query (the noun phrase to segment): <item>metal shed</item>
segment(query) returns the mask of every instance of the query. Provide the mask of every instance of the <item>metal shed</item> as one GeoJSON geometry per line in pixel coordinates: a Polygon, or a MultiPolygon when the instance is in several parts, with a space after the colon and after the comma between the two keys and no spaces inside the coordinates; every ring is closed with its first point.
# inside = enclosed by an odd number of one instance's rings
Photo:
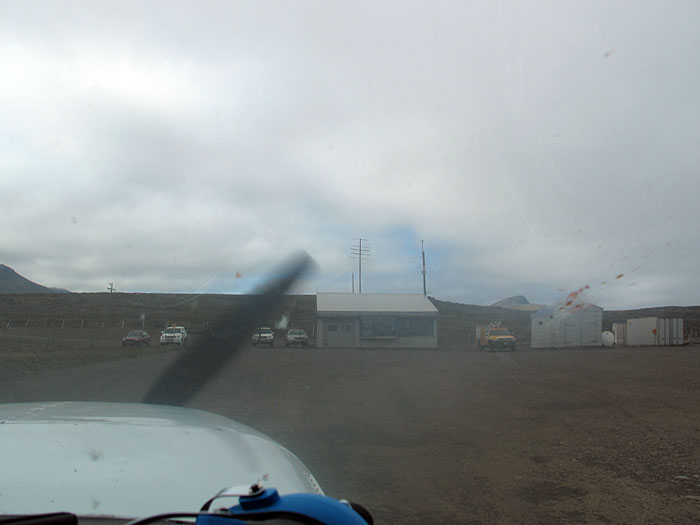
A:
{"type": "Polygon", "coordinates": [[[531,314],[531,348],[557,348],[591,346],[602,346],[602,318],[603,308],[593,305],[586,304],[571,308],[548,307],[531,314]]]}
{"type": "Polygon", "coordinates": [[[353,348],[437,348],[437,323],[438,311],[429,299],[421,294],[387,294],[317,293],[317,330],[316,334],[318,347],[353,348]]]}

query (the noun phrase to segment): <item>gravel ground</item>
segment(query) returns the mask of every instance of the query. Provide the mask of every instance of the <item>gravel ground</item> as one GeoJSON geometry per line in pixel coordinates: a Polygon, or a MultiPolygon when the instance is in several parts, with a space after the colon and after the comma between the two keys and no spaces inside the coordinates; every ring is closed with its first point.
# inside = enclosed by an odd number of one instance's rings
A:
{"type": "MultiPolygon", "coordinates": [[[[328,494],[365,503],[380,523],[457,523],[466,522],[581,523],[698,522],[700,514],[700,346],[674,348],[582,349],[504,353],[399,350],[337,351],[308,348],[242,349],[237,357],[189,405],[225,415],[266,432],[297,454],[310,467],[328,494]]],[[[42,339],[15,341],[0,337],[0,402],[67,400],[138,401],[162,368],[182,350],[158,347],[124,349],[107,342],[66,341],[52,346],[42,339]]]]}

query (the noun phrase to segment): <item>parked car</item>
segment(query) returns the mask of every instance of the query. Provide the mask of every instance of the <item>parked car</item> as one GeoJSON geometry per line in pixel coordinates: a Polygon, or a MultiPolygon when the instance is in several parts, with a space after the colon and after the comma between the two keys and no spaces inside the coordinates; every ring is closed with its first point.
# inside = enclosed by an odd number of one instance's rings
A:
{"type": "Polygon", "coordinates": [[[286,335],[286,339],[285,346],[291,346],[295,345],[304,346],[308,345],[308,337],[305,331],[301,329],[289,329],[286,335]]]}
{"type": "Polygon", "coordinates": [[[274,334],[269,327],[261,327],[255,329],[252,338],[252,342],[253,346],[274,346],[274,334]]]}
{"type": "Polygon", "coordinates": [[[173,326],[167,328],[161,332],[160,339],[160,344],[162,345],[177,344],[182,346],[186,345],[187,339],[187,333],[186,329],[182,326],[173,326]]]}
{"type": "Polygon", "coordinates": [[[151,337],[146,331],[142,330],[131,330],[122,340],[122,346],[146,345],[146,346],[150,345],[150,341],[151,337]]]}

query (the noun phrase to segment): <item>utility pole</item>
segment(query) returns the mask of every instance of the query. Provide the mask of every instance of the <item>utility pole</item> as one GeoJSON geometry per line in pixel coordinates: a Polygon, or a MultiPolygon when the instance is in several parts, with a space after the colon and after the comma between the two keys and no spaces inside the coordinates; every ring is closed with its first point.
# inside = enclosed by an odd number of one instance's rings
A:
{"type": "Polygon", "coordinates": [[[354,271],[352,274],[352,293],[356,292],[355,291],[354,280],[354,271]]]}
{"type": "Polygon", "coordinates": [[[422,266],[423,286],[423,293],[425,297],[427,295],[426,284],[426,275],[425,254],[424,249],[423,244],[424,246],[424,240],[421,239],[422,262],[422,266]]]}
{"type": "Polygon", "coordinates": [[[368,258],[370,255],[370,249],[365,246],[363,249],[362,243],[363,241],[367,242],[367,239],[359,238],[355,238],[353,239],[359,242],[355,245],[352,245],[351,248],[352,258],[358,258],[359,274],[358,278],[359,280],[359,293],[362,294],[362,260],[368,258]]]}
{"type": "Polygon", "coordinates": [[[115,289],[113,285],[113,282],[110,282],[108,288],[107,286],[107,290],[111,293],[112,293],[116,290],[115,289]]]}

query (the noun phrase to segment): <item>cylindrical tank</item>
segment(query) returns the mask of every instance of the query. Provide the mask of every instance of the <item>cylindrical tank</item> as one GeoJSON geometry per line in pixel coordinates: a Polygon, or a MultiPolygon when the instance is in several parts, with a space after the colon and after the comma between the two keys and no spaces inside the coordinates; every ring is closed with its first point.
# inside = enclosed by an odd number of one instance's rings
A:
{"type": "Polygon", "coordinates": [[[603,346],[608,347],[612,347],[614,344],[615,340],[615,336],[612,332],[608,331],[606,331],[602,333],[602,342],[603,346]]]}

